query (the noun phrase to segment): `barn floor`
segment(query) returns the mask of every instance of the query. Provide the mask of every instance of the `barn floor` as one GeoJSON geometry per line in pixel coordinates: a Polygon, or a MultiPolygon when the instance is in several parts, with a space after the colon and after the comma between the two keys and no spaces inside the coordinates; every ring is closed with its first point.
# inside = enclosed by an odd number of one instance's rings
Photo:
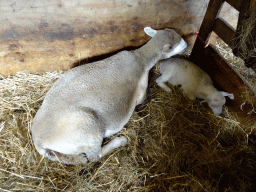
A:
{"type": "MultiPolygon", "coordinates": [[[[238,122],[235,114],[224,107],[222,116],[215,116],[207,105],[199,101],[191,102],[185,98],[179,88],[171,86],[173,93],[166,93],[156,85],[155,80],[159,74],[155,67],[151,72],[147,100],[137,108],[129,122],[121,132],[116,135],[125,135],[129,140],[128,145],[118,149],[96,162],[91,162],[85,165],[71,166],[49,161],[38,154],[33,145],[30,131],[34,116],[41,104],[47,92],[55,81],[60,77],[63,72],[58,72],[39,74],[28,74],[20,73],[0,80],[0,191],[91,191],[95,192],[118,191],[168,191],[179,192],[206,191],[211,192],[248,191],[256,181],[251,181],[251,175],[255,173],[256,157],[256,146],[254,141],[250,136],[251,131],[256,127],[256,123],[243,125],[238,122]]],[[[251,84],[256,88],[255,73],[249,70],[240,69],[243,76],[247,77],[251,84]]],[[[233,64],[236,69],[242,68],[241,62],[237,62],[233,57],[233,64]]],[[[223,49],[226,57],[230,56],[225,47],[217,46],[219,50],[223,49]]],[[[105,144],[110,139],[105,139],[105,144]]]]}

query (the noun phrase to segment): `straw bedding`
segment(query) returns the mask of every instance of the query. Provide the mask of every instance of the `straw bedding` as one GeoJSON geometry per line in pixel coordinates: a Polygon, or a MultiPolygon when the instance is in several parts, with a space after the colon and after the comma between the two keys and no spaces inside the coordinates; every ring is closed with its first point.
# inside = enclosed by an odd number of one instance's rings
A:
{"type": "MultiPolygon", "coordinates": [[[[71,166],[49,161],[38,154],[33,145],[30,131],[34,116],[41,104],[45,95],[55,81],[61,76],[63,72],[58,72],[39,74],[28,74],[20,73],[0,80],[0,164],[0,191],[91,191],[95,192],[116,191],[171,191],[175,192],[202,191],[247,191],[251,186],[252,182],[250,177],[255,171],[255,142],[248,137],[255,125],[241,125],[236,119],[236,115],[224,106],[223,115],[219,117],[214,115],[206,103],[202,103],[198,100],[193,102],[186,99],[178,87],[172,87],[172,93],[167,93],[159,88],[155,83],[158,73],[156,67],[151,72],[147,100],[141,105],[137,107],[131,119],[122,131],[116,135],[125,135],[129,140],[128,145],[114,151],[96,162],[91,162],[85,165],[79,165],[71,166]]],[[[106,144],[115,135],[104,140],[106,144]]]]}

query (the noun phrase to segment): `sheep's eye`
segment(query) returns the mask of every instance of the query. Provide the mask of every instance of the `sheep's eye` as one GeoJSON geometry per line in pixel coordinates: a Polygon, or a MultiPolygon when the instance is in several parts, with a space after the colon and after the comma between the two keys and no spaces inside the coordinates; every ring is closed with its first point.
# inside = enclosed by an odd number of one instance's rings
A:
{"type": "Polygon", "coordinates": [[[170,47],[169,46],[165,46],[163,49],[163,51],[166,51],[170,49],[170,47]]]}

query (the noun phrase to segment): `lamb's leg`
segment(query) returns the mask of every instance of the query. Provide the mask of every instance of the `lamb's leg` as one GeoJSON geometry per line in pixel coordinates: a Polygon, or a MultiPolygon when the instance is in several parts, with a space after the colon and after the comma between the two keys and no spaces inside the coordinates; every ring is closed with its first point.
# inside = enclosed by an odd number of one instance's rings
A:
{"type": "Polygon", "coordinates": [[[107,144],[102,147],[101,156],[102,157],[106,155],[106,154],[110,152],[116,148],[118,148],[126,145],[127,143],[127,138],[123,136],[119,136],[121,137],[117,137],[112,140],[107,144]]]}
{"type": "Polygon", "coordinates": [[[189,90],[184,91],[183,89],[183,93],[185,96],[186,97],[190,100],[194,101],[195,99],[196,101],[196,97],[195,97],[193,92],[189,90]]]}
{"type": "Polygon", "coordinates": [[[167,82],[170,78],[170,77],[166,75],[162,75],[156,79],[156,83],[162,88],[166,91],[169,92],[171,92],[171,89],[164,83],[167,82]]]}

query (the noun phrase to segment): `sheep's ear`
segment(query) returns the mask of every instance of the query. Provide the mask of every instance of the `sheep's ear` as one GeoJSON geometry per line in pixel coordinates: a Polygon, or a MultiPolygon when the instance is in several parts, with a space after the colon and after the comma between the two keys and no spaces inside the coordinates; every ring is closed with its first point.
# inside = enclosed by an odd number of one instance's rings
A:
{"type": "Polygon", "coordinates": [[[234,99],[234,95],[232,93],[222,92],[220,93],[224,96],[228,96],[230,99],[234,99]]]}
{"type": "Polygon", "coordinates": [[[145,27],[144,30],[145,33],[151,37],[152,37],[158,32],[150,27],[145,27]]]}

